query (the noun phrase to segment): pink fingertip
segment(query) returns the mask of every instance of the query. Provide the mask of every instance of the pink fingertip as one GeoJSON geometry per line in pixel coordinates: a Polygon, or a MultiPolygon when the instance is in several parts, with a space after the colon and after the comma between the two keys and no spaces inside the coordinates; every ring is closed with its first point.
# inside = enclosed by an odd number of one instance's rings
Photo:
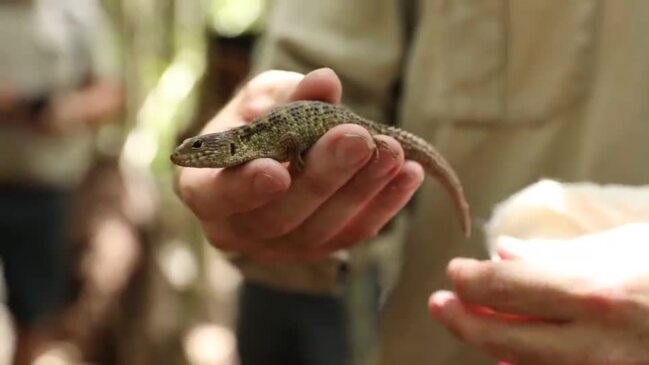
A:
{"type": "Polygon", "coordinates": [[[258,96],[246,102],[242,108],[241,113],[243,118],[247,121],[251,121],[260,116],[272,108],[275,103],[273,99],[267,96],[258,96]]]}
{"type": "Polygon", "coordinates": [[[405,190],[413,190],[419,187],[423,182],[424,178],[424,174],[423,169],[420,164],[413,161],[406,161],[402,169],[402,173],[406,173],[406,177],[399,182],[398,188],[405,190]]]}
{"type": "Polygon", "coordinates": [[[458,299],[453,292],[444,290],[440,290],[435,292],[429,297],[428,306],[432,316],[435,318],[440,318],[445,307],[450,303],[458,299]]]}
{"type": "Polygon", "coordinates": [[[290,97],[289,100],[319,100],[332,103],[339,103],[342,95],[342,87],[340,79],[332,69],[328,68],[322,68],[309,72],[300,82],[290,97]]]}

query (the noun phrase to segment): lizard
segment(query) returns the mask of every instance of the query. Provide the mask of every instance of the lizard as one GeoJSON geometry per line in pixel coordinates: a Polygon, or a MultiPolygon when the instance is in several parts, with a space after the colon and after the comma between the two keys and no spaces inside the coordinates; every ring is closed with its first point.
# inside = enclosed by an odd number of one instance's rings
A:
{"type": "MultiPolygon", "coordinates": [[[[274,108],[245,125],[221,132],[199,135],[185,140],[174,150],[170,157],[171,161],[178,166],[201,168],[223,168],[236,166],[257,158],[271,158],[281,162],[290,162],[289,168],[295,171],[300,171],[304,165],[302,154],[330,129],[338,125],[350,123],[359,125],[367,129],[371,135],[386,135],[394,138],[401,144],[406,159],[413,160],[421,164],[427,174],[437,179],[451,197],[458,213],[463,234],[468,238],[471,233],[471,222],[468,204],[459,178],[451,166],[435,147],[422,138],[397,127],[375,122],[360,116],[343,106],[317,101],[302,100],[288,103],[274,108]]],[[[379,153],[376,145],[385,146],[384,142],[375,139],[375,154],[379,153]]]]}

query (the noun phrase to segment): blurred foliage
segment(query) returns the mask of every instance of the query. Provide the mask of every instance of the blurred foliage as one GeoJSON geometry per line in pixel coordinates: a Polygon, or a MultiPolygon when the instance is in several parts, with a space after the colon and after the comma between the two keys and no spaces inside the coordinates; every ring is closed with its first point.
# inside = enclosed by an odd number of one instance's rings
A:
{"type": "Polygon", "coordinates": [[[118,345],[117,363],[137,364],[146,363],[183,364],[194,356],[185,342],[202,322],[231,326],[234,318],[232,311],[235,296],[233,291],[239,277],[225,267],[225,260],[205,243],[196,221],[181,204],[173,192],[174,169],[168,157],[176,142],[177,136],[196,118],[197,104],[201,96],[201,83],[208,67],[208,40],[215,37],[235,38],[260,31],[267,0],[103,0],[117,34],[127,93],[125,121],[122,125],[120,163],[125,176],[144,176],[155,195],[156,205],[154,222],[145,243],[145,274],[139,279],[135,296],[127,301],[133,309],[126,311],[127,318],[122,319],[123,344],[118,345]]]}
{"type": "MultiPolygon", "coordinates": [[[[76,311],[69,319],[76,328],[96,330],[96,338],[78,344],[98,359],[89,363],[118,364],[234,364],[234,338],[230,329],[234,321],[235,290],[240,278],[217,251],[206,244],[195,219],[180,202],[173,191],[173,168],[168,157],[181,131],[196,118],[197,104],[203,91],[200,87],[209,64],[215,61],[207,48],[219,37],[232,39],[260,32],[266,0],[100,0],[104,6],[114,33],[126,91],[126,105],[122,123],[107,124],[99,130],[97,137],[97,154],[111,162],[109,169],[121,179],[98,179],[110,186],[110,194],[100,197],[106,190],[97,189],[88,200],[106,215],[105,201],[115,202],[134,229],[134,246],[138,245],[138,267],[132,272],[110,262],[99,260],[95,245],[84,247],[84,254],[92,255],[101,275],[125,276],[120,288],[110,292],[116,297],[104,298],[91,303],[109,303],[111,308],[102,314],[106,317],[86,326],[89,313],[76,311]],[[119,170],[115,168],[115,157],[119,157],[119,170]]],[[[112,258],[123,259],[117,251],[122,247],[115,240],[125,240],[114,230],[108,235],[106,247],[112,258]]],[[[242,52],[232,59],[246,70],[247,52],[242,52]]],[[[61,343],[74,359],[81,356],[73,346],[61,343]]],[[[38,363],[70,363],[59,356],[38,363]]],[[[221,86],[235,84],[211,79],[204,83],[221,86]]],[[[97,307],[79,307],[96,314],[97,307]]],[[[6,315],[0,305],[0,323],[6,315]]],[[[210,52],[221,53],[220,45],[210,52]]],[[[243,73],[227,72],[240,78],[243,73]]],[[[0,353],[0,362],[9,355],[0,353]]],[[[2,333],[3,340],[9,335],[2,333]]]]}
{"type": "Polygon", "coordinates": [[[145,0],[104,0],[120,34],[121,43],[128,94],[127,125],[129,133],[124,150],[124,158],[138,166],[152,168],[156,175],[164,177],[169,171],[168,155],[175,142],[175,137],[187,124],[192,117],[198,92],[197,85],[205,70],[206,28],[222,37],[236,37],[244,34],[260,32],[267,0],[146,0],[145,0]]]}
{"type": "Polygon", "coordinates": [[[167,157],[173,145],[174,137],[191,116],[192,105],[196,96],[196,85],[204,70],[204,51],[205,8],[200,0],[121,0],[122,30],[124,37],[124,61],[129,103],[127,113],[128,125],[132,128],[126,141],[123,157],[127,161],[141,168],[150,167],[158,177],[162,177],[171,170],[167,157]]]}
{"type": "Polygon", "coordinates": [[[265,0],[212,0],[210,3],[210,24],[214,31],[218,34],[225,37],[235,37],[247,33],[256,33],[261,30],[266,2],[265,0]]]}

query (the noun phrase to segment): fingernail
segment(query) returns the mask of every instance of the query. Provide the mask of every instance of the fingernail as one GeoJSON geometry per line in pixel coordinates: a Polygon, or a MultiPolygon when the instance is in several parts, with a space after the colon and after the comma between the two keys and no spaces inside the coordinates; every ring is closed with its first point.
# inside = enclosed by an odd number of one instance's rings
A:
{"type": "Polygon", "coordinates": [[[345,134],[337,143],[335,153],[337,162],[340,168],[344,168],[355,167],[367,160],[370,151],[372,147],[371,142],[361,135],[355,134],[345,134]]]}
{"type": "Polygon", "coordinates": [[[257,194],[262,195],[267,195],[276,193],[280,192],[284,188],[280,181],[270,175],[266,173],[259,173],[254,176],[253,181],[253,189],[257,194]]]}

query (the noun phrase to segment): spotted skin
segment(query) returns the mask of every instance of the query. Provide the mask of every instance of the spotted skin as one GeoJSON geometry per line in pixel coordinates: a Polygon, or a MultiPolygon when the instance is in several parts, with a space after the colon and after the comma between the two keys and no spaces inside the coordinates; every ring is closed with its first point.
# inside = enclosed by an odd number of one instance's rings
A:
{"type": "Polygon", "coordinates": [[[296,101],[273,109],[249,124],[221,132],[202,135],[187,139],[176,148],[170,157],[173,163],[180,166],[202,168],[222,168],[234,166],[259,158],[271,158],[282,162],[290,161],[293,169],[300,170],[303,164],[301,155],[329,130],[338,125],[349,123],[359,125],[365,128],[373,135],[386,135],[394,138],[402,145],[406,159],[413,160],[421,164],[426,172],[438,180],[452,198],[459,215],[462,229],[467,238],[471,234],[471,222],[469,209],[460,180],[448,162],[433,146],[423,139],[402,129],[368,120],[361,117],[342,106],[316,101],[296,101]]]}

